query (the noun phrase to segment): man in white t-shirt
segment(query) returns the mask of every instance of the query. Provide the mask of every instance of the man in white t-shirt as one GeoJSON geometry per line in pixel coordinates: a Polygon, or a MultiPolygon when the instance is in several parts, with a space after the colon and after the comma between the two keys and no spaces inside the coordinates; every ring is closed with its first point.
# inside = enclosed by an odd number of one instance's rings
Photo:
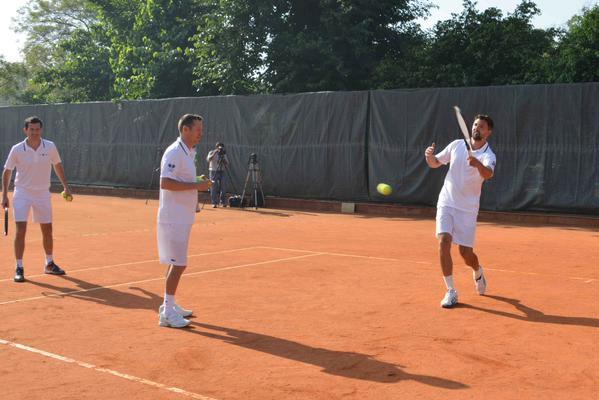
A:
{"type": "Polygon", "coordinates": [[[157,235],[160,263],[168,265],[166,279],[164,303],[159,308],[159,325],[180,328],[187,326],[191,322],[184,318],[192,315],[192,311],[184,309],[177,304],[174,297],[181,277],[186,267],[189,238],[192,226],[195,220],[198,190],[208,190],[211,181],[197,182],[195,160],[196,152],[194,148],[200,141],[203,133],[203,121],[201,116],[192,114],[184,114],[178,122],[179,138],[166,149],[161,161],[160,200],[157,222],[157,235]]]}
{"type": "Polygon", "coordinates": [[[27,223],[30,210],[33,209],[33,222],[40,223],[46,257],[46,264],[44,270],[45,274],[64,275],[65,271],[54,263],[53,254],[52,213],[51,198],[49,190],[52,166],[64,188],[64,195],[72,198],[58,151],[54,143],[42,138],[43,121],[37,117],[33,116],[26,119],[23,131],[27,138],[23,141],[13,146],[6,160],[2,177],[2,205],[5,209],[9,207],[8,190],[12,175],[13,169],[17,168],[13,198],[13,213],[16,226],[16,231],[14,244],[16,261],[15,282],[25,282],[23,259],[27,223]]]}
{"type": "Polygon", "coordinates": [[[458,301],[458,295],[453,282],[453,265],[451,255],[451,242],[458,244],[460,253],[466,264],[472,268],[476,290],[481,296],[485,293],[487,282],[477,256],[473,250],[475,238],[476,225],[482,184],[493,176],[497,158],[490,148],[487,140],[491,136],[494,123],[488,115],[477,115],[472,126],[471,141],[472,151],[470,155],[466,141],[461,139],[453,141],[443,150],[435,155],[435,147],[434,143],[424,151],[427,164],[432,168],[437,168],[448,163],[450,164],[437,204],[436,227],[436,232],[439,242],[440,262],[446,285],[447,291],[440,305],[445,308],[450,308],[456,305],[458,301]]]}

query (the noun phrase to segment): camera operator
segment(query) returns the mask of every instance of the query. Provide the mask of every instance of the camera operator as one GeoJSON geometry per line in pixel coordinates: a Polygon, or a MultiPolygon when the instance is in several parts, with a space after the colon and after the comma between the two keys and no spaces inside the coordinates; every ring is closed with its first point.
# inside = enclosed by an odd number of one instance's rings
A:
{"type": "Polygon", "coordinates": [[[206,159],[209,164],[209,175],[212,185],[210,189],[213,208],[216,208],[220,202],[221,206],[227,207],[226,198],[225,170],[227,167],[229,162],[226,153],[225,147],[223,143],[217,142],[215,148],[208,153],[206,159]]]}

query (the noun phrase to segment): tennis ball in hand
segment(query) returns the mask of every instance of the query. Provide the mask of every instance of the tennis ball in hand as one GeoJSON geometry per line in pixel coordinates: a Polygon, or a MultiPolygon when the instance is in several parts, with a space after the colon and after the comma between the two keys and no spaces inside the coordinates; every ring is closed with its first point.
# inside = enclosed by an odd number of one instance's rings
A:
{"type": "Polygon", "coordinates": [[[64,191],[62,192],[61,193],[62,197],[67,201],[69,202],[73,200],[73,196],[70,194],[66,194],[66,192],[64,191]]]}
{"type": "Polygon", "coordinates": [[[207,180],[207,179],[205,175],[199,175],[201,176],[197,176],[196,179],[197,182],[202,182],[207,180]]]}
{"type": "Polygon", "coordinates": [[[390,185],[383,183],[379,183],[377,186],[377,191],[382,195],[387,196],[391,194],[392,193],[392,189],[390,185]]]}

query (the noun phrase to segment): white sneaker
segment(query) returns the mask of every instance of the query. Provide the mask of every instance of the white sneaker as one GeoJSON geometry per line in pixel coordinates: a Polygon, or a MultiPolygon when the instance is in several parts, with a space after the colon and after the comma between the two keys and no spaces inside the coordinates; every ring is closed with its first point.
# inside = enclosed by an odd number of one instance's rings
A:
{"type": "MultiPolygon", "coordinates": [[[[173,307],[173,308],[177,313],[183,317],[189,317],[193,314],[192,310],[188,310],[183,308],[177,304],[176,303],[173,307]]],[[[159,313],[163,313],[164,309],[164,304],[162,304],[159,309],[159,313]]]]}
{"type": "Polygon", "coordinates": [[[473,276],[476,289],[478,294],[480,295],[484,295],[487,287],[487,284],[486,279],[484,275],[483,267],[479,266],[481,274],[479,278],[477,280],[473,271],[473,276]]]}
{"type": "Polygon", "coordinates": [[[440,304],[442,308],[451,308],[455,306],[458,302],[458,294],[456,290],[454,289],[449,289],[446,293],[443,299],[440,304]]]}
{"type": "Polygon", "coordinates": [[[184,318],[179,314],[173,310],[167,313],[163,311],[159,315],[159,326],[165,327],[180,328],[187,327],[190,323],[190,321],[184,318]]]}

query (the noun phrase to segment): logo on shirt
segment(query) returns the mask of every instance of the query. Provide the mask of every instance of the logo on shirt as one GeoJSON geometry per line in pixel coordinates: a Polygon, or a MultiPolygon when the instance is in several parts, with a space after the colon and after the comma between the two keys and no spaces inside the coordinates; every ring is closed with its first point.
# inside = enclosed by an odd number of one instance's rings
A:
{"type": "Polygon", "coordinates": [[[170,261],[172,262],[176,262],[176,259],[171,258],[170,261]]]}
{"type": "Polygon", "coordinates": [[[169,163],[168,165],[167,163],[167,168],[172,171],[175,167],[175,164],[173,164],[169,163]]]}

